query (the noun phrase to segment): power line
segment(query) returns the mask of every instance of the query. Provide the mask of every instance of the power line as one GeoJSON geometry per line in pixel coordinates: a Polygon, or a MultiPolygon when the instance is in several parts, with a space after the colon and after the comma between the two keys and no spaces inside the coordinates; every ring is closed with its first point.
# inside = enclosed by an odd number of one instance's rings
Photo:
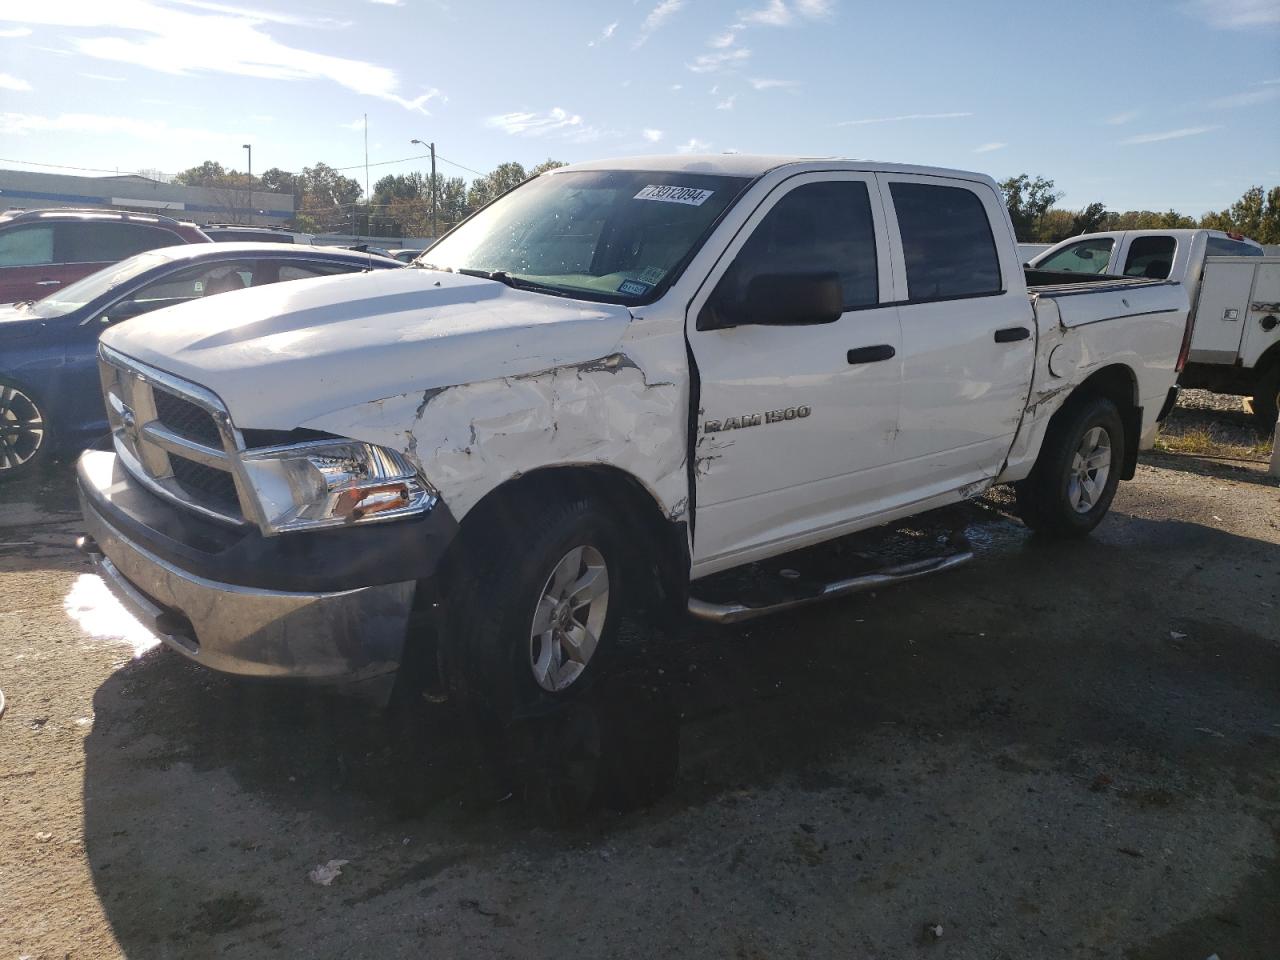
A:
{"type": "MultiPolygon", "coordinates": [[[[0,162],[54,169],[73,170],[81,172],[100,173],[124,176],[132,175],[143,176],[141,171],[127,171],[122,173],[117,169],[100,168],[39,162],[0,157],[0,162]]],[[[401,158],[370,163],[366,166],[373,167],[390,165],[429,158],[428,153],[401,158]]],[[[437,158],[458,168],[481,177],[486,176],[484,173],[444,157],[437,153],[437,158]]],[[[330,168],[336,171],[342,171],[365,168],[366,164],[358,163],[350,165],[338,166],[330,168]]],[[[175,174],[154,170],[163,176],[171,177],[175,174]]],[[[284,171],[294,176],[299,175],[292,171],[284,171]]]]}

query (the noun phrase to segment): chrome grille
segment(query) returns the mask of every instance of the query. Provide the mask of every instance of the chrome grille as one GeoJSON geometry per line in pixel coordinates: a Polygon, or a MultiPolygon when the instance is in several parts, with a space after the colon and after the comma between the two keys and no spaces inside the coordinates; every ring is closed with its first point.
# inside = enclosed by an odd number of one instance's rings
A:
{"type": "Polygon", "coordinates": [[[203,515],[238,525],[246,522],[245,501],[237,475],[238,456],[244,445],[220,399],[210,391],[134,361],[100,344],[100,373],[115,449],[126,469],[154,492],[203,515]]]}
{"type": "Polygon", "coordinates": [[[216,422],[210,414],[198,405],[165,390],[158,390],[153,392],[158,421],[166,427],[181,436],[213,448],[222,448],[221,434],[216,422]]]}

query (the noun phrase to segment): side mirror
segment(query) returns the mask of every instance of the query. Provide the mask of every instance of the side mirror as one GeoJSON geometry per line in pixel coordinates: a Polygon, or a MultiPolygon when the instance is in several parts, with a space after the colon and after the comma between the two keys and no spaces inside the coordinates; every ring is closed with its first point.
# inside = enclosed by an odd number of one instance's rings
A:
{"type": "Polygon", "coordinates": [[[699,325],[702,330],[747,325],[810,325],[836,322],[844,312],[842,284],[837,273],[833,272],[762,274],[752,277],[747,286],[745,296],[741,302],[721,302],[714,296],[699,325]]]}
{"type": "Polygon", "coordinates": [[[115,304],[99,316],[99,322],[105,325],[135,317],[147,312],[147,308],[135,300],[127,299],[115,304]]]}

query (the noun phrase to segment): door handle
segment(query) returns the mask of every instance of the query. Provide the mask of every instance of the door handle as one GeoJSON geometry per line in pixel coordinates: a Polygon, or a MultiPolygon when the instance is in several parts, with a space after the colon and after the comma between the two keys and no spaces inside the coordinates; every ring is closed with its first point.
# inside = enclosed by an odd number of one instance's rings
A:
{"type": "Polygon", "coordinates": [[[860,364],[877,362],[893,358],[896,354],[895,348],[888,344],[877,345],[852,349],[847,352],[847,360],[849,364],[860,364]]]}
{"type": "Polygon", "coordinates": [[[60,285],[62,281],[54,279],[43,279],[45,280],[36,281],[34,285],[41,286],[47,286],[60,285]]]}
{"type": "Polygon", "coordinates": [[[1027,339],[1031,336],[1031,331],[1025,327],[1013,327],[996,330],[994,336],[995,343],[1004,343],[1015,342],[1027,339]]]}

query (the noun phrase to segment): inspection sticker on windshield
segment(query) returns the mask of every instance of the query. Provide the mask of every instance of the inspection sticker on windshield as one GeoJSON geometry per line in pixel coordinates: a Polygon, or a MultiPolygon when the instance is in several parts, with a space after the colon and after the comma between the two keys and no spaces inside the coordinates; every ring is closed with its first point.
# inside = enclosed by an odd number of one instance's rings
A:
{"type": "Polygon", "coordinates": [[[714,191],[690,187],[685,187],[674,185],[648,185],[635,195],[634,199],[677,203],[696,206],[700,206],[713,195],[714,191]]]}
{"type": "Polygon", "coordinates": [[[642,296],[648,293],[651,285],[646,283],[630,279],[626,279],[618,286],[618,292],[629,295],[636,296],[642,296]]]}

